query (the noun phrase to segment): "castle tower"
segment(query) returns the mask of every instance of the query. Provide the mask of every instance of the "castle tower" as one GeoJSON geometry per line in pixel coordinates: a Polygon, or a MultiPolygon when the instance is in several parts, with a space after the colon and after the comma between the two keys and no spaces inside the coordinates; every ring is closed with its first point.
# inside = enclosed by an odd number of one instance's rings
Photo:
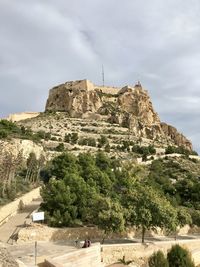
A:
{"type": "Polygon", "coordinates": [[[139,80],[135,85],[135,87],[143,88],[142,87],[142,86],[139,80]]]}

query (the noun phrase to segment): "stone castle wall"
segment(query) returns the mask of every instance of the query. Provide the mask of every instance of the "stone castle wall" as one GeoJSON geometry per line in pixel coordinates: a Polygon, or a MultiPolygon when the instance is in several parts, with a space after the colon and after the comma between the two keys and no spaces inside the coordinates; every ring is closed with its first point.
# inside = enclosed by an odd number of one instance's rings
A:
{"type": "Polygon", "coordinates": [[[118,94],[118,93],[120,89],[121,88],[116,87],[104,86],[96,86],[95,88],[99,90],[103,93],[106,94],[110,94],[114,95],[118,94]]]}
{"type": "Polygon", "coordinates": [[[114,95],[118,93],[121,88],[117,87],[109,86],[101,86],[93,84],[92,82],[86,79],[84,80],[72,81],[66,82],[66,83],[55,87],[50,90],[50,92],[55,93],[55,92],[59,92],[61,87],[63,88],[64,87],[67,89],[78,90],[82,90],[91,91],[98,90],[102,92],[103,93],[108,94],[112,94],[114,95]]]}
{"type": "Polygon", "coordinates": [[[36,117],[41,113],[37,112],[24,112],[20,113],[10,114],[6,119],[13,122],[17,122],[23,120],[32,118],[36,117]]]}
{"type": "Polygon", "coordinates": [[[80,90],[82,89],[90,91],[94,90],[94,84],[90,81],[86,79],[82,80],[74,81],[72,81],[65,83],[65,85],[68,89],[68,87],[70,88],[71,86],[71,88],[80,90]]]}

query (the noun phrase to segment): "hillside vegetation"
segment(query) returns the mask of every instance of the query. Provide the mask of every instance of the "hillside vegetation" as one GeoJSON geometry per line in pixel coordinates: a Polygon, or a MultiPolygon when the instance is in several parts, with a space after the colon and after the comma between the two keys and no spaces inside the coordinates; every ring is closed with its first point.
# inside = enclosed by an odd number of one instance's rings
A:
{"type": "Polygon", "coordinates": [[[105,230],[105,234],[111,231],[121,231],[130,226],[134,226],[142,228],[144,242],[144,235],[146,230],[158,226],[173,231],[179,226],[184,226],[186,223],[200,225],[200,197],[199,193],[200,185],[200,162],[184,158],[154,160],[150,166],[144,167],[130,163],[120,163],[117,159],[108,157],[103,152],[99,152],[94,156],[88,153],[81,154],[77,157],[69,153],[62,154],[54,159],[44,171],[45,184],[42,191],[43,202],[40,208],[46,212],[47,223],[52,226],[59,226],[96,225],[105,230]]]}

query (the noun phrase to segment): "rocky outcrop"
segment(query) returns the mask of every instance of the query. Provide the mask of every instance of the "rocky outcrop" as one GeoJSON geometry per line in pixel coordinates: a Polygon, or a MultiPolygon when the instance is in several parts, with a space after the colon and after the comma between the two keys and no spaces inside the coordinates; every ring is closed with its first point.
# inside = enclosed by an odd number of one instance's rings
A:
{"type": "Polygon", "coordinates": [[[176,128],[172,126],[165,123],[161,123],[161,127],[166,136],[170,139],[174,141],[175,145],[180,146],[186,147],[187,149],[192,150],[192,145],[190,141],[182,134],[178,132],[176,128]]]}
{"type": "MultiPolygon", "coordinates": [[[[20,153],[22,154],[22,158],[25,160],[29,157],[30,153],[34,153],[35,154],[37,159],[39,159],[43,154],[43,156],[45,155],[44,150],[42,145],[37,144],[30,140],[12,139],[10,140],[0,140],[0,153],[1,155],[5,155],[7,153],[11,153],[15,158],[20,153]]],[[[0,159],[1,161],[1,156],[0,159]]]]}
{"type": "Polygon", "coordinates": [[[0,245],[0,266],[3,267],[19,267],[19,265],[11,255],[5,247],[1,247],[0,245]]]}
{"type": "Polygon", "coordinates": [[[190,141],[176,130],[174,127],[161,123],[158,114],[154,111],[152,103],[147,91],[143,89],[140,83],[139,83],[132,87],[130,86],[126,86],[122,88],[108,87],[97,86],[87,80],[77,81],[67,82],[51,89],[49,95],[46,105],[46,111],[60,111],[67,112],[70,117],[85,118],[92,118],[96,120],[105,120],[111,123],[115,123],[128,128],[131,134],[139,138],[145,138],[153,140],[165,140],[167,144],[170,140],[174,145],[183,146],[189,149],[192,149],[192,145],[190,141]]]}
{"type": "Polygon", "coordinates": [[[80,84],[79,82],[74,83],[74,82],[63,84],[50,90],[49,98],[48,98],[46,106],[46,110],[49,111],[63,111],[68,112],[71,117],[80,117],[84,114],[86,114],[95,113],[102,105],[101,97],[100,96],[96,91],[92,90],[89,90],[80,80],[80,84]]]}

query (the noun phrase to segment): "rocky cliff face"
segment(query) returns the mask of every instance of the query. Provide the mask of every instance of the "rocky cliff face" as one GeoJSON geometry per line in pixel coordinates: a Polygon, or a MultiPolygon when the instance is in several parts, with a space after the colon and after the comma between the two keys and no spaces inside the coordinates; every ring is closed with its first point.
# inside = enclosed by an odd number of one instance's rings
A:
{"type": "MultiPolygon", "coordinates": [[[[5,155],[7,153],[11,153],[16,158],[20,151],[21,152],[22,158],[25,160],[29,157],[30,153],[34,153],[35,154],[37,159],[38,159],[42,156],[45,156],[45,153],[43,148],[42,145],[36,144],[32,141],[28,140],[14,139],[10,139],[12,140],[1,140],[0,143],[0,153],[1,155],[5,155]]],[[[0,156],[0,160],[1,162],[1,158],[0,156]]]]}
{"type": "Polygon", "coordinates": [[[79,86],[81,87],[76,86],[79,84],[78,82],[71,82],[64,84],[61,85],[50,90],[49,97],[47,101],[46,108],[46,110],[51,111],[63,111],[68,112],[71,117],[82,117],[84,113],[85,114],[94,113],[103,105],[100,95],[94,90],[88,90],[87,86],[80,81],[80,85],[79,86]]]}
{"type": "Polygon", "coordinates": [[[80,81],[68,82],[55,87],[50,90],[49,96],[46,105],[46,111],[60,111],[67,112],[70,117],[85,118],[93,118],[101,120],[105,120],[111,123],[116,123],[122,126],[129,128],[130,134],[131,134],[139,138],[147,138],[153,140],[160,140],[158,139],[166,140],[166,143],[170,141],[176,145],[185,147],[192,150],[192,145],[190,141],[180,133],[173,127],[161,122],[157,113],[154,111],[152,103],[147,91],[143,89],[140,84],[135,85],[134,87],[126,86],[122,88],[106,87],[97,86],[87,80],[82,80],[80,81]]]}
{"type": "Polygon", "coordinates": [[[166,136],[170,139],[174,140],[174,143],[178,146],[182,146],[188,148],[190,150],[192,150],[192,145],[190,141],[182,134],[178,132],[176,128],[172,126],[165,123],[161,123],[161,127],[166,136]]]}

